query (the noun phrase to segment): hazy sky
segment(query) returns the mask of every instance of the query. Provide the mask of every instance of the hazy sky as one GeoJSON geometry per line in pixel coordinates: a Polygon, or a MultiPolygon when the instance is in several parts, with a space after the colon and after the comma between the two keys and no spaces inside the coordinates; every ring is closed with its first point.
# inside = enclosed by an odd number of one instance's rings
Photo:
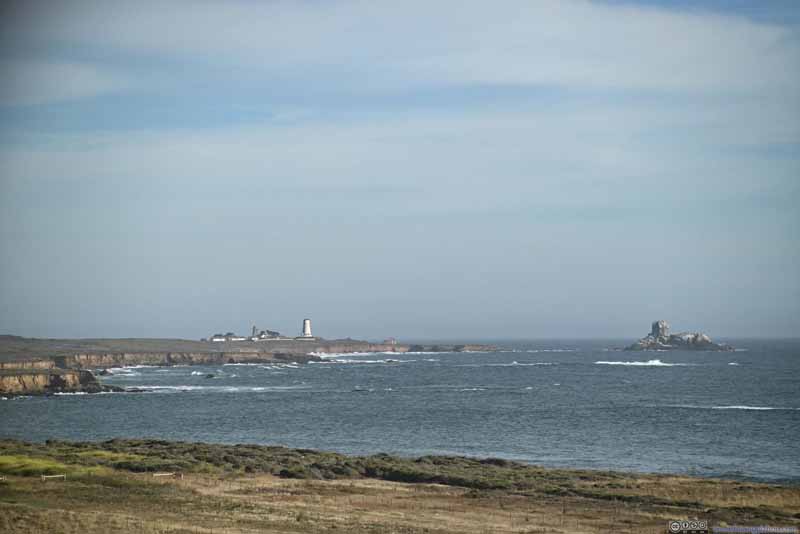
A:
{"type": "Polygon", "coordinates": [[[714,336],[800,336],[800,2],[730,1],[681,2],[499,1],[115,1],[2,2],[0,28],[0,333],[48,337],[198,337],[230,330],[245,333],[252,324],[294,334],[309,316],[318,335],[380,338],[639,337],[654,319],[665,318],[677,329],[700,329],[714,336]]]}

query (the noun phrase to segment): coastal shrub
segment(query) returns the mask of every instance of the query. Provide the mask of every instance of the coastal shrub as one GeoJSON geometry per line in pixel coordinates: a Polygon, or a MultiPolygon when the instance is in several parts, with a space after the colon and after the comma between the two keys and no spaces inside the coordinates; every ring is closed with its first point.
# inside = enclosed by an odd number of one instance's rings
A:
{"type": "Polygon", "coordinates": [[[361,473],[354,467],[348,463],[344,463],[340,465],[334,465],[330,467],[330,472],[336,477],[330,477],[333,478],[341,477],[344,478],[353,478],[358,477],[361,473]]]}
{"type": "Polygon", "coordinates": [[[188,471],[192,466],[187,462],[176,461],[168,459],[161,460],[157,459],[144,459],[142,460],[126,460],[115,462],[111,465],[116,469],[125,470],[133,472],[178,471],[188,471]]]}
{"type": "Polygon", "coordinates": [[[25,476],[36,476],[43,475],[62,474],[69,470],[68,465],[50,459],[25,456],[10,455],[6,456],[0,456],[0,472],[8,475],[25,476]]]}
{"type": "Polygon", "coordinates": [[[306,449],[290,449],[276,446],[232,445],[118,439],[99,443],[50,442],[46,445],[16,443],[11,440],[0,440],[0,455],[28,453],[50,457],[63,463],[111,467],[132,472],[166,471],[194,472],[211,474],[268,473],[285,478],[308,479],[339,479],[363,477],[410,483],[434,483],[480,490],[508,490],[539,493],[558,488],[563,492],[575,482],[568,474],[554,470],[544,471],[540,468],[498,458],[478,459],[450,456],[425,456],[413,459],[381,454],[364,457],[355,457],[306,449]]]}
{"type": "Polygon", "coordinates": [[[87,467],[75,465],[69,465],[53,459],[39,457],[19,455],[2,455],[0,458],[0,473],[5,475],[22,476],[26,477],[33,476],[63,474],[74,476],[97,475],[104,475],[109,471],[101,467],[87,467]]]}
{"type": "Polygon", "coordinates": [[[495,458],[487,458],[478,461],[484,465],[490,465],[502,467],[511,467],[516,464],[508,460],[501,459],[495,458]]]}
{"type": "Polygon", "coordinates": [[[278,475],[282,478],[301,479],[310,479],[314,478],[311,471],[301,466],[290,466],[292,467],[285,468],[279,471],[278,475]]]}

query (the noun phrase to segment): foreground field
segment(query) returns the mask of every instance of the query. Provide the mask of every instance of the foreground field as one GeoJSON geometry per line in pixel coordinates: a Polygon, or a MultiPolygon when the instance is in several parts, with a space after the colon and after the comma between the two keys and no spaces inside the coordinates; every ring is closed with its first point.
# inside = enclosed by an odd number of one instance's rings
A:
{"type": "Polygon", "coordinates": [[[668,519],[699,518],[716,523],[742,524],[800,525],[800,488],[695,478],[547,469],[499,460],[477,460],[454,457],[397,458],[385,455],[354,457],[314,451],[244,445],[231,446],[134,440],[116,440],[99,443],[64,443],[31,444],[0,440],[0,499],[0,533],[105,533],[109,532],[182,533],[330,532],[399,533],[525,532],[548,533],[664,532],[668,519]],[[66,474],[66,479],[40,479],[42,475],[66,474]],[[175,477],[153,477],[156,472],[182,473],[175,477]]]}

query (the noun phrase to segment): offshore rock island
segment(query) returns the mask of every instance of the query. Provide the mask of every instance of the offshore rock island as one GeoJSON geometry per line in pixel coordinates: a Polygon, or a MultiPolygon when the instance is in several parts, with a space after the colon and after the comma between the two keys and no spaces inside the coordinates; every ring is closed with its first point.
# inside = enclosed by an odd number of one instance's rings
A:
{"type": "Polygon", "coordinates": [[[712,342],[708,335],[701,333],[691,333],[687,332],[675,334],[669,334],[670,325],[664,320],[659,320],[652,323],[650,334],[642,338],[635,343],[625,348],[628,351],[663,350],[688,350],[711,351],[733,351],[733,347],[723,344],[719,344],[712,342]]]}
{"type": "Polygon", "coordinates": [[[347,338],[331,340],[311,336],[304,322],[304,335],[292,338],[276,336],[255,339],[232,335],[215,340],[154,339],[142,338],[110,339],[53,339],[27,338],[11,335],[0,335],[0,396],[86,392],[91,393],[121,391],[119,388],[102,384],[91,371],[113,368],[138,365],[161,366],[188,365],[219,365],[231,363],[259,363],[324,361],[320,355],[363,352],[444,352],[493,351],[495,347],[471,344],[403,344],[391,339],[378,343],[347,338]]]}

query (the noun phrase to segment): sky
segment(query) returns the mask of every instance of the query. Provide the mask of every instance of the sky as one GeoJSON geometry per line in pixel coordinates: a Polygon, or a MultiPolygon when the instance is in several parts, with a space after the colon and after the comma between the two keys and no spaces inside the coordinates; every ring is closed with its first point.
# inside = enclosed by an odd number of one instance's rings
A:
{"type": "Polygon", "coordinates": [[[800,3],[793,1],[470,1],[129,1],[5,1],[0,8],[0,333],[40,337],[203,337],[218,332],[248,332],[252,324],[294,335],[308,316],[318,336],[379,339],[636,338],[648,333],[651,320],[667,319],[675,330],[705,331],[713,337],[799,336],[800,309],[800,3]]]}

